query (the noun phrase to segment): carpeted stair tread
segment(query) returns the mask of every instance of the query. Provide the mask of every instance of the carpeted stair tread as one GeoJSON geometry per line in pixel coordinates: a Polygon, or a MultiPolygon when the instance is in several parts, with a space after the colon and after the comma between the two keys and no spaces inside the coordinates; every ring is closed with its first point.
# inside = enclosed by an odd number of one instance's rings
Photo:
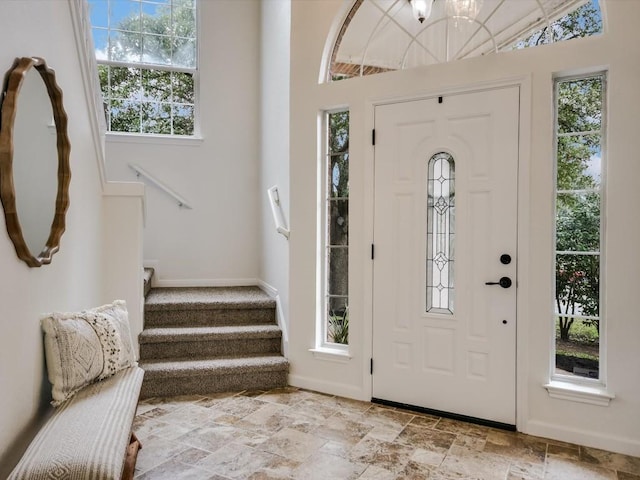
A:
{"type": "Polygon", "coordinates": [[[165,361],[144,362],[140,364],[145,371],[145,377],[140,394],[140,398],[160,397],[197,394],[204,395],[219,392],[226,392],[244,390],[265,390],[287,386],[288,362],[282,355],[260,356],[225,358],[213,360],[165,361]]]}
{"type": "Polygon", "coordinates": [[[254,356],[193,360],[168,360],[140,362],[140,367],[145,370],[145,380],[152,380],[160,378],[195,376],[206,376],[220,374],[231,374],[252,373],[260,371],[288,370],[289,362],[282,356],[268,355],[270,356],[254,356]]]}
{"type": "Polygon", "coordinates": [[[258,287],[249,286],[247,287],[180,287],[152,288],[146,299],[145,306],[145,311],[170,310],[204,310],[227,309],[242,309],[275,308],[275,301],[258,287]]]}
{"type": "Polygon", "coordinates": [[[275,324],[273,325],[249,325],[229,326],[207,327],[184,327],[162,328],[152,328],[146,329],[140,334],[139,338],[140,344],[149,343],[180,342],[188,341],[192,342],[219,341],[248,338],[254,339],[273,338],[280,338],[282,334],[281,329],[275,324]]]}

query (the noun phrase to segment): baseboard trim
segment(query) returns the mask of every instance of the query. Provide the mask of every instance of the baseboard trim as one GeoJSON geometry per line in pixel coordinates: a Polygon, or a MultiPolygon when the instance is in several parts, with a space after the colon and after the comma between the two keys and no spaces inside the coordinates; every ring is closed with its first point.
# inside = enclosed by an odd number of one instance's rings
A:
{"type": "Polygon", "coordinates": [[[283,351],[283,355],[288,358],[289,354],[288,322],[285,316],[284,316],[281,302],[280,295],[276,294],[275,298],[276,304],[276,317],[277,323],[280,328],[282,332],[283,351]]]}
{"type": "Polygon", "coordinates": [[[265,293],[275,300],[276,304],[276,321],[282,332],[282,339],[283,355],[288,358],[289,349],[288,330],[288,322],[283,313],[282,305],[279,293],[277,289],[271,285],[260,279],[257,282],[257,286],[261,288],[265,293]]]}
{"type": "Polygon", "coordinates": [[[362,388],[357,388],[349,385],[326,381],[293,374],[289,374],[288,379],[289,385],[296,387],[342,397],[365,401],[370,401],[371,397],[364,392],[362,388]]]}
{"type": "Polygon", "coordinates": [[[372,398],[370,402],[378,404],[417,412],[456,420],[503,430],[512,431],[516,431],[516,426],[509,424],[479,418],[448,412],[412,405],[376,398],[372,398]]]}
{"type": "Polygon", "coordinates": [[[566,427],[535,420],[529,420],[526,423],[523,433],[575,444],[611,451],[622,454],[634,456],[640,456],[640,441],[634,439],[604,434],[598,432],[566,427]]]}
{"type": "Polygon", "coordinates": [[[271,297],[275,299],[278,295],[278,290],[274,287],[271,285],[260,279],[258,279],[257,282],[257,286],[258,286],[263,290],[271,297]]]}

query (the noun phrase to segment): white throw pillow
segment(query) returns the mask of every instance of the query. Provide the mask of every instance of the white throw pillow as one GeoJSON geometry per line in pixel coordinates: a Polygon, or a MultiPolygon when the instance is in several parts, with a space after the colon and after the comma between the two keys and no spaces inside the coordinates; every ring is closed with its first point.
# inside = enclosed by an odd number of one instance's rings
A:
{"type": "Polygon", "coordinates": [[[95,381],[109,377],[121,370],[135,364],[134,352],[130,332],[125,301],[118,300],[114,303],[76,313],[52,313],[44,316],[41,321],[45,336],[45,354],[49,379],[52,384],[53,405],[57,407],[85,386],[95,381]]]}
{"type": "Polygon", "coordinates": [[[84,312],[87,316],[87,321],[93,322],[94,315],[102,329],[101,340],[106,357],[105,360],[105,371],[100,375],[99,380],[106,378],[125,368],[135,364],[135,355],[129,325],[128,315],[126,304],[123,300],[117,300],[110,304],[105,305],[84,312]]]}

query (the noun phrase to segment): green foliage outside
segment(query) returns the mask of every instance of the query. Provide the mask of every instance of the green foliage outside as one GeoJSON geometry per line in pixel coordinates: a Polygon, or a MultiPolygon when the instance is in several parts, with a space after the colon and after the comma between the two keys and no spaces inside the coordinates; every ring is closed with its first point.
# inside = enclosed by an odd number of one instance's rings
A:
{"type": "Polygon", "coordinates": [[[329,165],[329,171],[332,196],[346,198],[349,194],[348,160],[349,144],[349,112],[346,111],[329,114],[329,152],[331,156],[331,161],[329,165]]]}
{"type": "Polygon", "coordinates": [[[517,49],[533,47],[558,41],[564,41],[576,38],[591,36],[602,32],[602,21],[600,11],[592,1],[590,1],[580,7],[532,34],[527,38],[517,43],[511,48],[517,49]]]}
{"type": "Polygon", "coordinates": [[[330,342],[338,344],[348,344],[349,326],[349,318],[348,305],[341,313],[331,312],[329,316],[328,335],[330,342]]]}
{"type": "Polygon", "coordinates": [[[590,371],[599,371],[599,333],[596,327],[577,319],[571,328],[568,340],[561,340],[559,324],[556,324],[556,367],[573,373],[575,367],[588,367],[590,371]]]}
{"type": "Polygon", "coordinates": [[[349,111],[343,111],[329,114],[328,150],[329,158],[327,166],[328,201],[327,210],[328,232],[327,244],[328,248],[327,283],[329,298],[327,309],[327,341],[331,343],[348,344],[349,321],[348,306],[349,208],[349,111]]]}
{"type": "MultiPolygon", "coordinates": [[[[574,324],[571,330],[570,335],[568,340],[571,341],[585,344],[598,345],[599,339],[599,334],[596,327],[583,321],[578,320],[574,324]]],[[[556,338],[560,339],[560,330],[559,325],[556,325],[556,338]]]]}
{"type": "Polygon", "coordinates": [[[600,217],[601,197],[600,193],[599,158],[601,151],[601,133],[583,134],[579,132],[599,132],[601,128],[603,80],[600,76],[558,83],[558,103],[557,188],[559,192],[556,199],[556,251],[570,253],[556,254],[556,311],[558,315],[559,339],[566,341],[570,340],[572,327],[578,323],[599,329],[599,319],[576,321],[575,315],[599,317],[600,275],[600,217]]]}

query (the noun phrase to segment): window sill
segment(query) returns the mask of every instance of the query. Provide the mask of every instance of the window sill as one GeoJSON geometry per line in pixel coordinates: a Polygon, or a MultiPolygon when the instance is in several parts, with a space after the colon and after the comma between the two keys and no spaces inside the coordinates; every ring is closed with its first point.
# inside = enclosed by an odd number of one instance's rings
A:
{"type": "Polygon", "coordinates": [[[610,401],[615,398],[615,395],[609,392],[602,386],[592,386],[576,384],[574,383],[554,380],[544,385],[548,392],[549,396],[553,398],[601,406],[609,406],[610,401]]]}
{"type": "Polygon", "coordinates": [[[313,355],[316,359],[327,361],[330,361],[340,363],[348,363],[352,358],[348,351],[344,350],[325,347],[320,347],[316,348],[308,349],[313,355]]]}
{"type": "Polygon", "coordinates": [[[107,132],[105,137],[107,143],[127,143],[142,144],[165,145],[188,146],[196,146],[201,144],[205,140],[200,136],[183,136],[161,135],[156,135],[129,133],[107,132]]]}

